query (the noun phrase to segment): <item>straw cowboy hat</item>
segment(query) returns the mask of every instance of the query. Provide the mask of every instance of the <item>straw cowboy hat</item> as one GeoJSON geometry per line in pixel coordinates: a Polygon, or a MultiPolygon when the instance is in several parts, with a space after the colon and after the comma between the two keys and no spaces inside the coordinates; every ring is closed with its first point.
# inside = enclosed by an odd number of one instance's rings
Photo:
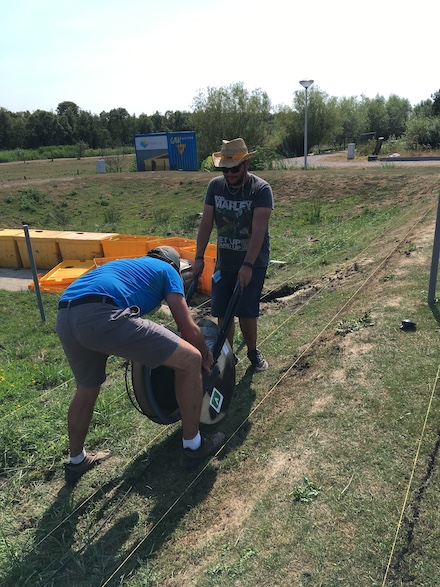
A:
{"type": "Polygon", "coordinates": [[[215,167],[224,167],[229,168],[237,166],[243,162],[252,158],[257,154],[257,150],[249,153],[245,141],[241,138],[237,138],[230,141],[224,140],[222,142],[222,147],[220,152],[213,153],[212,156],[215,167]]]}

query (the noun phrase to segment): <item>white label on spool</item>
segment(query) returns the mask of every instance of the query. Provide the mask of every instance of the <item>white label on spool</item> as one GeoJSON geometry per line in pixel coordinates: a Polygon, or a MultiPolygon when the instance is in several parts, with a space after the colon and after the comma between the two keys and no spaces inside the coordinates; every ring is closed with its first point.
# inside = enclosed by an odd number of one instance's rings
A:
{"type": "Polygon", "coordinates": [[[210,398],[210,405],[217,413],[221,413],[220,412],[224,397],[217,388],[214,387],[210,398]]]}

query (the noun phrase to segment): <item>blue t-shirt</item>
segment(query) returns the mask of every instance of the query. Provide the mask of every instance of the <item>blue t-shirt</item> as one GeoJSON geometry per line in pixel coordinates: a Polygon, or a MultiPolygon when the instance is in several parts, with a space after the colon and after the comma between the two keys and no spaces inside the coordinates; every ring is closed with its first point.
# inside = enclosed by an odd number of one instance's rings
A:
{"type": "Polygon", "coordinates": [[[179,293],[184,295],[184,289],[182,279],[174,267],[165,261],[146,256],[141,258],[116,260],[107,263],[87,273],[76,280],[66,289],[61,298],[64,301],[72,300],[89,295],[103,295],[111,297],[119,307],[124,308],[134,305],[139,307],[142,315],[152,311],[162,302],[169,293],[179,293]]]}

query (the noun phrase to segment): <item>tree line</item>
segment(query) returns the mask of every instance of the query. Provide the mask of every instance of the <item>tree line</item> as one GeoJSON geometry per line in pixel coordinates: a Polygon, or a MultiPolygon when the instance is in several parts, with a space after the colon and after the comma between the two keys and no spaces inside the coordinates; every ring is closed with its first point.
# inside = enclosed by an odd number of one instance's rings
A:
{"type": "MultiPolygon", "coordinates": [[[[66,101],[59,103],[55,111],[12,112],[0,107],[0,150],[15,150],[66,145],[78,145],[80,149],[102,150],[125,146],[133,146],[134,134],[196,130],[199,156],[201,160],[220,147],[222,139],[243,136],[251,149],[264,149],[286,157],[303,156],[305,104],[305,93],[302,89],[295,92],[291,106],[273,107],[267,93],[259,89],[249,92],[241,82],[218,88],[210,87],[199,92],[193,100],[191,111],[168,111],[164,113],[130,115],[124,107],[96,114],[83,110],[74,102],[66,101]]],[[[360,97],[339,98],[330,96],[316,85],[308,89],[308,143],[311,149],[344,148],[350,143],[358,143],[364,139],[383,137],[387,140],[399,141],[405,148],[419,150],[440,148],[440,90],[413,108],[407,99],[392,95],[387,99],[378,94],[375,98],[360,97]]]]}

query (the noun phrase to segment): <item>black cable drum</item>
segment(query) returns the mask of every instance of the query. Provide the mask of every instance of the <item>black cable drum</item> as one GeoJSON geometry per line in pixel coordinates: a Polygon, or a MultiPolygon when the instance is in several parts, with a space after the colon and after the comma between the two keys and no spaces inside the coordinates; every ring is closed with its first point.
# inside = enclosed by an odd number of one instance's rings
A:
{"type": "MultiPolygon", "coordinates": [[[[160,424],[171,424],[180,420],[180,414],[175,395],[175,373],[173,369],[163,366],[153,369],[134,361],[131,365],[131,376],[134,395],[140,411],[153,421],[160,424]]],[[[225,339],[219,352],[218,357],[210,373],[203,372],[202,377],[203,401],[200,420],[201,424],[214,424],[220,421],[227,413],[234,394],[236,377],[235,368],[236,361],[229,341],[225,339]]],[[[213,353],[219,342],[219,329],[214,321],[207,319],[202,319],[197,323],[205,339],[207,346],[213,353]]]]}

